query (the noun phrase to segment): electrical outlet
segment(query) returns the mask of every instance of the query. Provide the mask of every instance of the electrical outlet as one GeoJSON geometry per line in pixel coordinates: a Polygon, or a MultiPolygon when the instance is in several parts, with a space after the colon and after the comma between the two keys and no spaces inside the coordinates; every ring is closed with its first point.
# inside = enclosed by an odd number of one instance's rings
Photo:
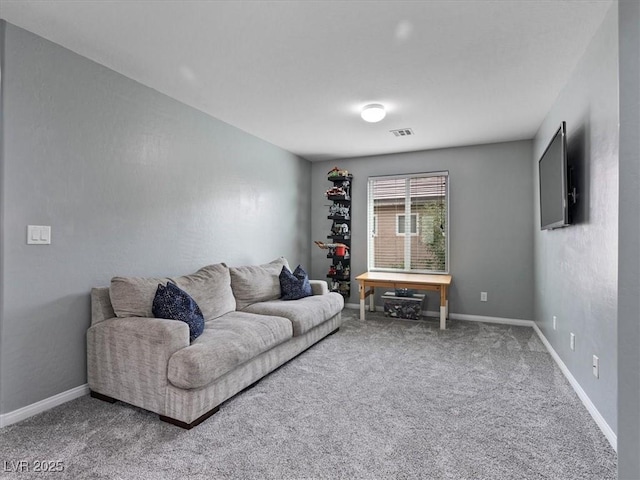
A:
{"type": "Polygon", "coordinates": [[[556,330],[557,328],[557,318],[554,314],[553,319],[553,330],[556,330]]]}
{"type": "Polygon", "coordinates": [[[575,335],[574,333],[570,333],[570,347],[572,351],[575,351],[575,335]]]}
{"type": "Polygon", "coordinates": [[[487,302],[487,292],[481,292],[480,300],[483,302],[487,302]]]}
{"type": "Polygon", "coordinates": [[[592,367],[593,375],[597,378],[599,378],[599,357],[595,355],[593,355],[592,367]]]}

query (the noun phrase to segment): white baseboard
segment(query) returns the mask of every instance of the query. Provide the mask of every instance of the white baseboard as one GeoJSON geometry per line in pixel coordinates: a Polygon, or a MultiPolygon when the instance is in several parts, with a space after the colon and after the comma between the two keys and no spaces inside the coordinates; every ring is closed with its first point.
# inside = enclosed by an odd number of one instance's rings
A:
{"type": "Polygon", "coordinates": [[[617,436],[600,413],[572,374],[537,325],[534,323],[533,327],[539,337],[553,358],[592,417],[615,451],[617,451],[617,436]]]}
{"type": "Polygon", "coordinates": [[[45,411],[79,397],[83,396],[89,393],[89,388],[87,383],[35,403],[8,413],[0,415],[0,428],[13,424],[45,411]]]}
{"type": "MultiPolygon", "coordinates": [[[[490,323],[502,324],[518,326],[533,327],[534,323],[532,320],[516,319],[510,318],[486,316],[463,314],[450,313],[450,318],[456,320],[490,323]]],[[[431,316],[438,317],[440,313],[434,312],[426,312],[431,316]]]]}
{"type": "MultiPolygon", "coordinates": [[[[515,319],[509,318],[485,316],[464,314],[450,313],[449,318],[454,320],[471,321],[512,325],[519,326],[533,327],[535,323],[531,320],[515,319]]],[[[439,318],[441,312],[437,311],[422,311],[420,315],[435,318],[439,318]]],[[[359,304],[345,304],[345,308],[359,310],[359,304]]],[[[383,306],[378,305],[374,308],[378,311],[383,311],[383,306]]],[[[368,312],[369,307],[367,303],[366,307],[368,312]]]]}

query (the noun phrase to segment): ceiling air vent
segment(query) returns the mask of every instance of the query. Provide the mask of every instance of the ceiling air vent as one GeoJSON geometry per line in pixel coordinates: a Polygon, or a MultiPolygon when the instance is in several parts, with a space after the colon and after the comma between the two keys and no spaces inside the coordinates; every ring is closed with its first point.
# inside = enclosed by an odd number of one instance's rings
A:
{"type": "Polygon", "coordinates": [[[408,128],[402,128],[404,129],[390,130],[391,133],[393,133],[395,137],[410,136],[414,135],[414,133],[412,129],[408,128]]]}

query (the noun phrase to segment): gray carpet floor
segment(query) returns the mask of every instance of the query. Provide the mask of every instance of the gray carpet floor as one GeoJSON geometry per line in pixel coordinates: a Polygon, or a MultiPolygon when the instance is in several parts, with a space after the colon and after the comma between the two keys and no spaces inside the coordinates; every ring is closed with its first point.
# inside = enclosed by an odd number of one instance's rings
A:
{"type": "Polygon", "coordinates": [[[339,331],[262,380],[258,385],[226,402],[217,414],[189,432],[159,421],[156,415],[122,403],[110,404],[85,396],[0,430],[0,478],[145,479],[326,479],[330,478],[359,479],[615,479],[616,455],[531,328],[450,320],[447,331],[440,331],[436,321],[412,321],[385,319],[381,314],[369,314],[365,323],[357,319],[355,311],[344,310],[347,320],[339,331]],[[62,462],[65,471],[56,473],[10,472],[12,462],[26,461],[30,469],[41,460],[62,462]]]}

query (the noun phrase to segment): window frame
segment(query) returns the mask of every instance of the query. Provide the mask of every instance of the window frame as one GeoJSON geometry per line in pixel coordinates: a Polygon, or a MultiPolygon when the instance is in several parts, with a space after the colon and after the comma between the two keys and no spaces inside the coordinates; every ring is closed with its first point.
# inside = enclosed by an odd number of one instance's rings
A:
{"type": "MultiPolygon", "coordinates": [[[[439,275],[445,275],[450,273],[450,253],[451,255],[450,242],[450,190],[451,188],[449,170],[441,171],[379,176],[372,176],[368,177],[367,186],[367,230],[368,234],[367,243],[367,261],[368,271],[404,273],[413,273],[439,275]],[[377,232],[373,232],[373,217],[378,215],[373,213],[373,198],[372,186],[375,181],[405,179],[408,187],[411,178],[423,178],[425,177],[446,177],[444,190],[446,214],[445,217],[446,226],[444,234],[445,236],[445,261],[444,270],[409,269],[387,268],[374,266],[374,256],[375,252],[374,239],[378,237],[377,232]]],[[[407,209],[410,215],[415,215],[411,210],[411,204],[410,197],[406,196],[407,189],[405,191],[405,212],[399,215],[406,215],[407,209]]],[[[397,234],[397,216],[396,218],[396,235],[410,238],[418,235],[419,230],[419,218],[416,218],[416,234],[397,234]]],[[[406,242],[405,244],[405,258],[407,257],[406,242]]],[[[376,227],[378,222],[375,221],[376,227]]]]}

